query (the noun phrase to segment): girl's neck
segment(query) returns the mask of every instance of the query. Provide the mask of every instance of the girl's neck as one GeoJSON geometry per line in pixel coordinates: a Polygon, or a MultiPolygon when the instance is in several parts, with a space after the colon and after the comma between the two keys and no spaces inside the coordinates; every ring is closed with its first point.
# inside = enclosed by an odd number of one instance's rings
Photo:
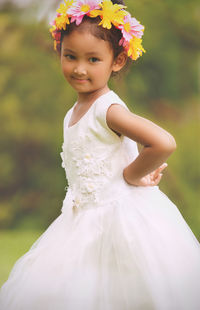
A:
{"type": "Polygon", "coordinates": [[[89,105],[91,104],[102,95],[110,91],[109,87],[106,85],[104,88],[96,90],[96,91],[89,93],[78,93],[77,103],[81,105],[89,105]]]}

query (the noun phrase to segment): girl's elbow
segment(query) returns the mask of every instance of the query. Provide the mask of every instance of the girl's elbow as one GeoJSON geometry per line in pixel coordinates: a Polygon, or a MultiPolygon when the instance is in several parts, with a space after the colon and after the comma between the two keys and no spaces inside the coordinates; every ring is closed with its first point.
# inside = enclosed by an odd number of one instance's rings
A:
{"type": "Polygon", "coordinates": [[[157,147],[158,149],[161,153],[165,153],[169,155],[175,151],[176,147],[177,147],[176,142],[173,136],[169,135],[171,136],[167,136],[167,139],[162,139],[157,147]]]}
{"type": "Polygon", "coordinates": [[[172,153],[176,150],[177,146],[176,142],[173,136],[170,135],[166,141],[163,146],[164,151],[167,151],[165,152],[170,154],[172,153]]]}
{"type": "Polygon", "coordinates": [[[173,138],[172,143],[172,151],[175,151],[177,147],[176,141],[172,135],[172,140],[173,138]]]}

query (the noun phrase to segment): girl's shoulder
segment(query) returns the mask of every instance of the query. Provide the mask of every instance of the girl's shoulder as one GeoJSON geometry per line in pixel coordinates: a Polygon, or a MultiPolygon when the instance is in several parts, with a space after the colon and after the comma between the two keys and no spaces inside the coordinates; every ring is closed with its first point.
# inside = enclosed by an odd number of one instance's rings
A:
{"type": "MultiPolygon", "coordinates": [[[[107,124],[106,119],[108,108],[113,104],[118,104],[129,110],[127,106],[124,102],[114,91],[110,90],[110,91],[104,94],[97,98],[90,108],[86,114],[86,118],[90,116],[94,119],[104,127],[107,128],[107,124]]],[[[77,102],[75,102],[73,106],[69,109],[64,117],[64,121],[63,124],[64,132],[67,127],[72,113],[75,106],[77,102]]],[[[84,115],[82,118],[85,119],[84,115]]]]}
{"type": "Polygon", "coordinates": [[[109,107],[113,104],[118,104],[122,106],[128,110],[129,112],[129,109],[122,99],[113,91],[112,90],[107,93],[99,97],[95,103],[94,110],[95,117],[104,127],[106,126],[107,128],[106,118],[107,112],[109,107]]]}

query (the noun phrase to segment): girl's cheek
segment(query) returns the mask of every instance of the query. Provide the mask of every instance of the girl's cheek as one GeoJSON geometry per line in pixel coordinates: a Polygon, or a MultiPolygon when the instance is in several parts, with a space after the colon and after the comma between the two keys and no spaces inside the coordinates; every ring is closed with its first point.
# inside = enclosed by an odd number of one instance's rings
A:
{"type": "Polygon", "coordinates": [[[64,73],[68,73],[70,70],[69,66],[65,63],[63,63],[62,68],[62,69],[64,73]]]}

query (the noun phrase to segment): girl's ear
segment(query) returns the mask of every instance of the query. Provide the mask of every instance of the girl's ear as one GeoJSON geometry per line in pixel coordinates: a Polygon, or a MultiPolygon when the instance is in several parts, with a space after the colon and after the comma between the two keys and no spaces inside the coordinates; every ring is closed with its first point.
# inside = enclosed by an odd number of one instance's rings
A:
{"type": "Polygon", "coordinates": [[[112,70],[113,72],[117,72],[121,70],[125,65],[127,61],[128,57],[126,52],[124,51],[122,52],[116,57],[114,61],[112,70]]]}

